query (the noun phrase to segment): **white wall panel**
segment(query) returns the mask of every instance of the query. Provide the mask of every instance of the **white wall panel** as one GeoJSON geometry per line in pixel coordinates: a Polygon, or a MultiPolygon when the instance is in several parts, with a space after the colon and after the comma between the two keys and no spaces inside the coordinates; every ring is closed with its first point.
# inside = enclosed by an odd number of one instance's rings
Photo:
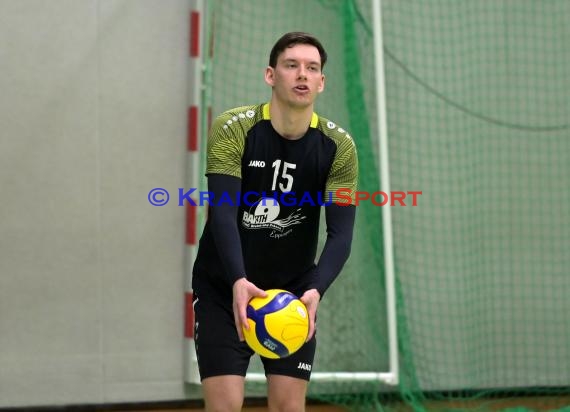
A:
{"type": "Polygon", "coordinates": [[[182,372],[184,213],[174,204],[160,208],[149,206],[146,195],[156,185],[173,190],[184,185],[185,168],[186,86],[188,3],[184,0],[80,0],[0,0],[0,407],[136,401],[183,398],[182,372]]]}

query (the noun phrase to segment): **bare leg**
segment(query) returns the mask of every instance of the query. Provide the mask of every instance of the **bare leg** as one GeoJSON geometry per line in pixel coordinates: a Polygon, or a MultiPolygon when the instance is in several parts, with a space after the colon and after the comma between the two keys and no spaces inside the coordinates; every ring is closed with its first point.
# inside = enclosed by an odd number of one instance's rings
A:
{"type": "Polygon", "coordinates": [[[206,412],[240,412],[243,404],[244,396],[244,377],[237,375],[226,375],[207,378],[202,381],[202,387],[204,398],[206,412]]]}
{"type": "Polygon", "coordinates": [[[306,395],[308,384],[306,380],[280,375],[268,375],[268,400],[269,412],[304,412],[305,410],[306,395]]]}

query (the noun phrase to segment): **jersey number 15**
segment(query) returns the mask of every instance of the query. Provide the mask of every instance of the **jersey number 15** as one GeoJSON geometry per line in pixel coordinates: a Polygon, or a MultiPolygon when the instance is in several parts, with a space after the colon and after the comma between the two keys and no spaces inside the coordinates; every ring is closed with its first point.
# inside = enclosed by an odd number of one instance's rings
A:
{"type": "Polygon", "coordinates": [[[274,169],[272,188],[271,190],[276,190],[277,181],[281,167],[282,162],[283,163],[283,167],[281,171],[281,178],[285,181],[285,185],[280,182],[279,184],[279,188],[282,192],[286,193],[291,191],[293,184],[293,177],[291,174],[287,173],[288,169],[296,169],[296,164],[289,163],[287,162],[283,162],[279,159],[272,163],[272,166],[274,169]]]}

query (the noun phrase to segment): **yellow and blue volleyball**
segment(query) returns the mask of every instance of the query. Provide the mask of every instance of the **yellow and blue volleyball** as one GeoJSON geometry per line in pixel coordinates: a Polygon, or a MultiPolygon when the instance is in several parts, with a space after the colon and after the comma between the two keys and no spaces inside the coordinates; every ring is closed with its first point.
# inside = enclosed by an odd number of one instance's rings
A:
{"type": "Polygon", "coordinates": [[[247,318],[250,330],[243,329],[244,336],[247,343],[253,351],[264,357],[273,359],[284,358],[294,353],[302,347],[308,336],[309,325],[308,312],[305,305],[293,294],[287,291],[279,289],[271,289],[266,291],[268,296],[264,298],[255,297],[251,299],[247,307],[247,318]]]}

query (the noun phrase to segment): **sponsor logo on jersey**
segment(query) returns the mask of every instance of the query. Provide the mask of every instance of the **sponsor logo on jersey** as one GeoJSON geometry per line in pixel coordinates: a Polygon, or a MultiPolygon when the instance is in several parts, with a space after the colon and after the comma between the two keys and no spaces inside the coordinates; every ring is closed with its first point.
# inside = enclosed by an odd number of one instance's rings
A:
{"type": "Polygon", "coordinates": [[[250,167],[264,168],[265,166],[265,162],[261,160],[250,160],[249,164],[247,165],[250,167]]]}
{"type": "Polygon", "coordinates": [[[269,197],[262,197],[257,203],[250,207],[249,211],[244,211],[242,218],[242,226],[248,229],[271,229],[269,236],[273,238],[281,238],[286,236],[292,232],[292,227],[301,223],[307,217],[300,214],[301,208],[295,210],[285,217],[279,218],[281,211],[280,203],[275,198],[269,197]]]}

